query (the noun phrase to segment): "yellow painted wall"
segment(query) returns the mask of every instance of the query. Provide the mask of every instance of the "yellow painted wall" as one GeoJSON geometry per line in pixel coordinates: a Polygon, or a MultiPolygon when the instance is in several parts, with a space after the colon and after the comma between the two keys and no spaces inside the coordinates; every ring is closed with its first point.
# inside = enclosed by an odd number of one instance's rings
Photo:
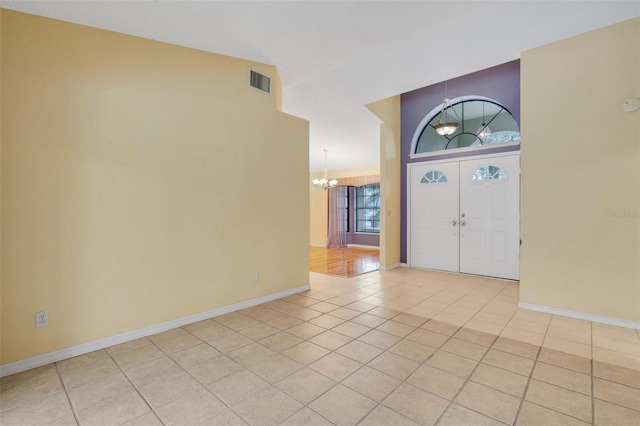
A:
{"type": "MultiPolygon", "coordinates": [[[[1,358],[2,336],[2,329],[3,325],[2,314],[2,302],[3,298],[2,293],[2,247],[1,240],[2,242],[2,210],[3,206],[2,199],[2,105],[1,99],[2,95],[2,87],[1,83],[2,79],[2,57],[1,53],[2,43],[2,10],[0,7],[0,356],[1,358]]],[[[2,363],[0,359],[0,364],[2,363]]]]}
{"type": "MultiPolygon", "coordinates": [[[[327,191],[313,185],[312,180],[323,177],[324,172],[317,172],[309,174],[309,187],[310,195],[309,199],[310,213],[310,244],[316,246],[326,246],[327,242],[328,216],[328,198],[327,191]]],[[[380,170],[379,166],[371,166],[359,168],[330,171],[328,173],[328,177],[338,179],[342,177],[348,177],[363,176],[379,174],[380,170]]]]}
{"type": "Polygon", "coordinates": [[[381,207],[382,212],[381,216],[380,249],[380,260],[381,268],[392,268],[400,265],[400,223],[401,213],[400,198],[401,176],[400,170],[401,166],[400,155],[401,143],[400,96],[398,95],[368,105],[366,106],[384,122],[380,126],[380,151],[381,207]]]}
{"type": "Polygon", "coordinates": [[[521,283],[520,298],[522,302],[640,322],[640,151],[640,110],[632,113],[623,112],[621,107],[624,99],[640,96],[640,19],[635,19],[524,52],[521,59],[522,149],[521,283]],[[610,216],[610,211],[624,211],[623,216],[610,216]]]}
{"type": "Polygon", "coordinates": [[[1,10],[1,101],[2,325],[1,360],[3,364],[292,288],[308,283],[309,207],[308,122],[277,111],[278,94],[267,95],[247,87],[249,67],[277,77],[274,67],[20,13],[1,10]],[[42,310],[50,311],[50,327],[34,329],[34,312],[42,310]],[[262,282],[254,282],[254,272],[262,271],[262,282]]]}

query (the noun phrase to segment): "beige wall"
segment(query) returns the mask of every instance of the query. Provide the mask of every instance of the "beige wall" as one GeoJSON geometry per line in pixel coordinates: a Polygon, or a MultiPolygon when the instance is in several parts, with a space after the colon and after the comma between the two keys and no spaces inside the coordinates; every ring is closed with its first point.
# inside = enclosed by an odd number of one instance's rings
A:
{"type": "Polygon", "coordinates": [[[640,219],[637,212],[640,208],[640,111],[628,113],[621,110],[624,99],[640,96],[640,19],[635,19],[525,52],[521,61],[522,148],[521,287],[520,298],[522,302],[640,322],[640,219]],[[622,217],[606,215],[611,210],[629,211],[630,215],[622,217]]]}
{"type": "MultiPolygon", "coordinates": [[[[313,185],[312,180],[318,178],[323,178],[323,172],[316,172],[310,173],[309,178],[310,204],[310,244],[316,246],[326,246],[327,242],[328,216],[328,200],[327,191],[313,185]]],[[[373,175],[380,173],[380,168],[375,165],[370,167],[366,167],[351,169],[329,171],[328,177],[338,179],[342,177],[349,177],[373,175]]]]}
{"type": "Polygon", "coordinates": [[[249,67],[277,77],[274,67],[10,11],[1,10],[2,216],[1,360],[3,364],[307,284],[308,279],[309,209],[308,122],[277,112],[278,94],[266,95],[247,87],[249,67]],[[49,310],[50,327],[34,329],[34,312],[49,310]],[[254,282],[254,272],[262,271],[262,282],[254,282]]]}
{"type": "Polygon", "coordinates": [[[401,126],[400,117],[400,96],[398,95],[368,105],[366,106],[384,122],[380,126],[380,155],[381,207],[380,258],[381,268],[392,268],[400,265],[400,218],[401,212],[400,199],[401,175],[400,170],[401,166],[400,155],[401,144],[400,133],[401,126]]]}

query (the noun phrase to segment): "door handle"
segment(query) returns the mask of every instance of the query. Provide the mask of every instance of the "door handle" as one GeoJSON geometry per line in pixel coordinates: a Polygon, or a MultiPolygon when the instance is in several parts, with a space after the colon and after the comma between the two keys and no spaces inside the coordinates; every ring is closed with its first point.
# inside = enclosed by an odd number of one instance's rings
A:
{"type": "Polygon", "coordinates": [[[451,226],[457,226],[457,222],[456,220],[452,220],[450,223],[453,225],[451,226]]]}
{"type": "Polygon", "coordinates": [[[465,220],[461,220],[460,222],[460,226],[466,226],[466,222],[465,220]]]}

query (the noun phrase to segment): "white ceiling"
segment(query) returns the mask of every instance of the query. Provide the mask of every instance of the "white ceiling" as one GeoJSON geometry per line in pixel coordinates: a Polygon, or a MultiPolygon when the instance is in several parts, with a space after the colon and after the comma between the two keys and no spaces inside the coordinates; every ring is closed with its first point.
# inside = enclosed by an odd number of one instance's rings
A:
{"type": "Polygon", "coordinates": [[[364,105],[375,101],[519,58],[522,51],[628,19],[640,16],[640,1],[335,1],[120,1],[3,1],[2,7],[255,61],[277,65],[283,84],[283,111],[310,120],[310,171],[321,171],[324,166],[324,148],[328,149],[328,167],[332,170],[375,165],[379,163],[379,121],[364,105]]]}

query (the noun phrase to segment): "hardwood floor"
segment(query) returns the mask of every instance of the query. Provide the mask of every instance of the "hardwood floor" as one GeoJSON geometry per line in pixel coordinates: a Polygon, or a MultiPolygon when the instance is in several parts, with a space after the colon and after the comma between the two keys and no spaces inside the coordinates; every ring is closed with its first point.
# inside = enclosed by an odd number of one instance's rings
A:
{"type": "Polygon", "coordinates": [[[314,272],[345,277],[351,277],[380,269],[379,268],[379,249],[368,249],[357,247],[337,248],[311,247],[310,249],[310,270],[314,272]]]}

